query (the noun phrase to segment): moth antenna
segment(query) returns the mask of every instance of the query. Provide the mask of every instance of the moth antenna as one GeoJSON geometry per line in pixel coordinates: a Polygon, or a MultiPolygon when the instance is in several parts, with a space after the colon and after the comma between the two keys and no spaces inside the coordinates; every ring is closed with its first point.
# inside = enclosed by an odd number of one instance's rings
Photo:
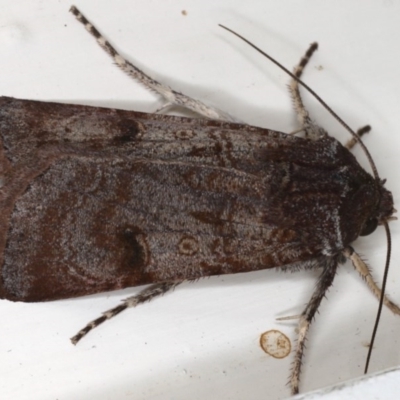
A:
{"type": "Polygon", "coordinates": [[[387,239],[387,254],[386,261],[381,289],[381,294],[379,303],[378,310],[372,335],[369,348],[364,371],[365,375],[368,371],[369,364],[371,357],[372,351],[379,323],[385,296],[385,291],[387,280],[389,268],[391,253],[391,236],[389,227],[387,222],[384,220],[383,224],[385,228],[387,239]]]}
{"type": "Polygon", "coordinates": [[[338,115],[318,94],[305,83],[286,68],[280,63],[241,35],[230,29],[221,24],[219,24],[220,27],[228,31],[236,36],[252,47],[254,49],[267,58],[281,69],[287,73],[291,78],[295,80],[320,102],[320,103],[341,125],[349,132],[360,145],[364,152],[370,164],[374,176],[377,181],[379,180],[379,175],[377,169],[370,153],[360,138],[338,115]]]}

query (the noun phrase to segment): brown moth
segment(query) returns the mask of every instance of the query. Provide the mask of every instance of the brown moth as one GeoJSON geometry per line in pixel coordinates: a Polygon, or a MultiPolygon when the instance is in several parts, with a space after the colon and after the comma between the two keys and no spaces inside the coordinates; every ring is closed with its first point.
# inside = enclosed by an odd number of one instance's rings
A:
{"type": "MultiPolygon", "coordinates": [[[[299,334],[291,380],[292,393],[298,393],[301,362],[306,334],[322,299],[332,283],[339,264],[349,258],[378,298],[381,292],[373,281],[366,265],[352,248],[351,243],[361,235],[371,234],[378,225],[387,225],[394,212],[392,195],[374,170],[374,177],[364,170],[349,150],[353,144],[344,146],[311,120],[301,100],[297,79],[293,79],[290,89],[305,138],[242,124],[223,112],[172,90],[149,77],[119,55],[97,30],[76,8],[70,10],[112,57],[120,68],[163,96],[169,102],[192,110],[209,119],[196,119],[85,106],[23,100],[5,97],[0,98],[0,165],[1,171],[0,298],[31,302],[55,300],[146,284],[150,286],[90,323],[71,339],[75,344],[93,328],[124,310],[164,293],[183,282],[207,276],[277,268],[284,270],[321,269],[321,275],[310,301],[299,318],[299,334]]],[[[314,43],[294,72],[298,79],[316,47],[314,43]]],[[[400,314],[399,308],[385,297],[385,303],[393,312],[400,314]]]]}

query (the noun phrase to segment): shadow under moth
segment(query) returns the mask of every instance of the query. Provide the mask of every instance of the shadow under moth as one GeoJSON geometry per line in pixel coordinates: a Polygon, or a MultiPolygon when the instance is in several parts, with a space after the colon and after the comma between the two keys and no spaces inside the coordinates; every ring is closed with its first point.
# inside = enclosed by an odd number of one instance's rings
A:
{"type": "MultiPolygon", "coordinates": [[[[309,302],[299,317],[299,330],[290,382],[292,393],[298,393],[301,364],[307,332],[323,297],[333,281],[338,265],[349,259],[378,298],[382,292],[374,282],[366,265],[350,245],[358,236],[371,234],[378,225],[384,225],[389,238],[388,221],[395,218],[392,194],[385,187],[359,136],[370,128],[359,130],[354,139],[344,146],[313,122],[303,104],[299,89],[301,73],[318,45],[313,44],[294,70],[290,91],[303,135],[287,134],[244,124],[220,110],[188,97],[154,80],[123,58],[74,5],[71,11],[123,71],[163,97],[167,106],[174,105],[191,110],[203,117],[197,119],[103,108],[0,97],[0,192],[1,210],[0,251],[1,259],[0,298],[16,301],[36,302],[62,299],[145,284],[151,285],[91,322],[70,340],[75,344],[92,329],[126,309],[165,293],[181,283],[212,275],[227,274],[274,268],[285,270],[318,269],[321,273],[309,302]],[[350,151],[356,142],[361,145],[370,159],[373,175],[364,170],[350,151]]],[[[383,296],[384,303],[396,314],[400,314],[400,308],[383,296]]]]}

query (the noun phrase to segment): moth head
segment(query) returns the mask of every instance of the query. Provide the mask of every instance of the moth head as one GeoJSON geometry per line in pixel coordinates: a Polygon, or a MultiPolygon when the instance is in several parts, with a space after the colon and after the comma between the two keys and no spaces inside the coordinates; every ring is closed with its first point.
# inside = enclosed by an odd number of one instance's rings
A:
{"type": "Polygon", "coordinates": [[[377,208],[377,212],[365,221],[364,225],[361,230],[360,236],[365,236],[370,234],[375,231],[377,226],[389,221],[398,219],[392,215],[397,211],[394,207],[393,198],[392,193],[384,187],[386,180],[379,180],[380,200],[377,208]]]}

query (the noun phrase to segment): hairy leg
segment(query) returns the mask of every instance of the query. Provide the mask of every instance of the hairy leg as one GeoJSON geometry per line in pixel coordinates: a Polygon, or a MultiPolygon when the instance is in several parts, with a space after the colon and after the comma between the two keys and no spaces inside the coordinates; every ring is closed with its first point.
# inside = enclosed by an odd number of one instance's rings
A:
{"type": "Polygon", "coordinates": [[[123,301],[123,303],[105,312],[104,312],[102,316],[94,320],[89,323],[74,336],[71,339],[72,343],[75,344],[85,336],[92,330],[107,320],[112,318],[128,308],[132,307],[136,307],[138,305],[151,300],[156,297],[164,294],[169,291],[173,289],[183,281],[172,281],[170,282],[165,282],[154,284],[146,288],[140,292],[136,295],[128,298],[123,301]]]}
{"type": "MultiPolygon", "coordinates": [[[[381,290],[373,279],[370,271],[367,265],[355,251],[352,247],[347,247],[343,252],[346,258],[350,259],[355,269],[359,272],[362,277],[366,282],[368,286],[377,299],[380,300],[381,294],[381,290]]],[[[400,315],[400,310],[399,306],[392,302],[385,295],[384,300],[384,304],[395,314],[400,315]]]]}
{"type": "MultiPolygon", "coordinates": [[[[365,134],[370,132],[371,131],[371,127],[368,125],[365,126],[361,128],[356,132],[359,137],[361,137],[365,134]]],[[[345,145],[346,148],[350,150],[358,143],[356,139],[354,137],[350,139],[349,139],[345,145]]]]}
{"type": "MultiPolygon", "coordinates": [[[[305,107],[300,94],[299,85],[298,80],[292,79],[289,85],[290,93],[292,97],[294,106],[298,119],[300,123],[301,127],[297,132],[301,130],[305,132],[306,136],[311,138],[317,140],[322,137],[327,135],[327,132],[312,121],[309,115],[309,113],[305,107]]],[[[301,59],[298,65],[295,67],[293,72],[296,77],[300,79],[302,74],[305,67],[308,63],[311,57],[318,47],[318,43],[312,43],[309,48],[305,54],[301,59]]]]}
{"type": "Polygon", "coordinates": [[[335,258],[328,258],[326,264],[323,268],[323,271],[319,278],[314,292],[308,304],[300,316],[298,327],[298,338],[295,353],[292,371],[290,379],[291,389],[293,395],[299,393],[299,385],[302,362],[306,338],[310,325],[318,309],[320,304],[328,289],[332,284],[337,270],[338,262],[335,258]]]}
{"type": "Polygon", "coordinates": [[[81,12],[73,5],[70,10],[80,22],[84,25],[88,32],[94,36],[98,43],[113,59],[117,65],[126,73],[141,83],[150,90],[159,94],[168,102],[160,109],[163,109],[171,105],[177,105],[195,112],[207,118],[211,119],[234,122],[240,122],[233,117],[214,107],[209,106],[197,100],[191,98],[174,90],[167,86],[153,79],[120,55],[117,51],[100,33],[93,24],[91,24],[81,12]]]}

